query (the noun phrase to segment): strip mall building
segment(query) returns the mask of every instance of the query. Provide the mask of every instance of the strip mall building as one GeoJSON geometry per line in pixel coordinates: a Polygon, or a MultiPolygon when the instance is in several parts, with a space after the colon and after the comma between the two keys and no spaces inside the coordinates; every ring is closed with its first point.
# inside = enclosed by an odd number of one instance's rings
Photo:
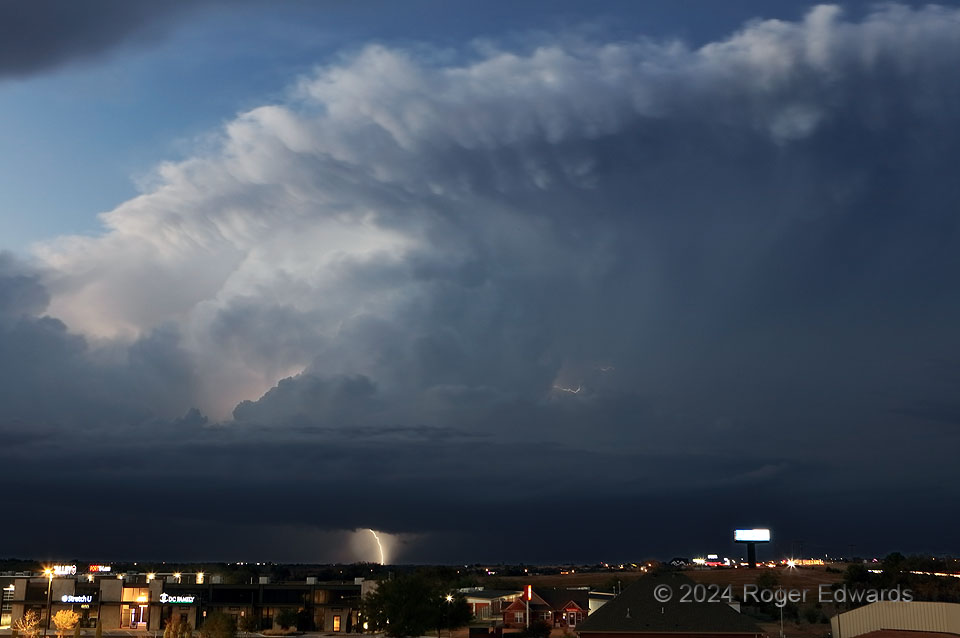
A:
{"type": "Polygon", "coordinates": [[[285,608],[297,612],[299,628],[306,630],[342,633],[361,633],[360,605],[361,597],[376,586],[376,582],[359,579],[349,582],[317,582],[313,579],[295,583],[224,584],[201,574],[92,574],[3,578],[3,624],[14,623],[28,611],[39,612],[43,627],[61,609],[73,610],[81,617],[81,627],[92,628],[99,622],[104,630],[119,629],[161,630],[168,619],[175,617],[198,629],[208,614],[217,611],[238,618],[251,616],[257,619],[261,629],[277,628],[276,615],[285,608]]]}

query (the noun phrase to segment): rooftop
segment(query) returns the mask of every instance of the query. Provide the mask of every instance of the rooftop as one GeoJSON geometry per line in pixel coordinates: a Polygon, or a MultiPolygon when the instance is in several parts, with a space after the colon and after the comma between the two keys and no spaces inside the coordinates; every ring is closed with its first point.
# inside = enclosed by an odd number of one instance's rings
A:
{"type": "Polygon", "coordinates": [[[692,580],[680,573],[658,572],[643,577],[628,587],[618,596],[596,611],[577,627],[578,633],[609,632],[639,633],[644,632],[673,632],[748,633],[761,634],[763,630],[751,619],[742,615],[725,603],[695,602],[678,602],[682,585],[695,585],[692,580]],[[667,585],[673,589],[673,600],[662,604],[656,600],[653,589],[659,585],[667,585]]]}

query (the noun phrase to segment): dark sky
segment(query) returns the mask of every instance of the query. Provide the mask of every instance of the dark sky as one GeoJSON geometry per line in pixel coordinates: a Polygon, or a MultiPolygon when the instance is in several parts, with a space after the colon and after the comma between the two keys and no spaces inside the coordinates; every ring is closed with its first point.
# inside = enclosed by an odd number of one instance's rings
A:
{"type": "MultiPolygon", "coordinates": [[[[712,19],[710,38],[703,17],[661,16],[648,34],[634,14],[629,35],[605,21],[534,29],[534,16],[497,38],[430,41],[423,25],[404,36],[352,41],[289,82],[289,89],[233,116],[141,182],[141,193],[104,214],[97,234],[64,235],[0,256],[0,521],[5,531],[0,553],[42,558],[331,561],[373,560],[368,527],[383,531],[395,562],[610,561],[738,551],[729,540],[734,526],[771,526],[781,553],[802,541],[806,553],[955,552],[960,432],[960,219],[960,12],[953,7],[802,8],[770,21],[748,2],[712,19]]],[[[147,49],[218,3],[199,8],[132,3],[109,24],[70,16],[66,2],[57,9],[72,36],[53,49],[27,38],[4,41],[0,75],[31,77],[124,52],[130,37],[147,49]]]]}

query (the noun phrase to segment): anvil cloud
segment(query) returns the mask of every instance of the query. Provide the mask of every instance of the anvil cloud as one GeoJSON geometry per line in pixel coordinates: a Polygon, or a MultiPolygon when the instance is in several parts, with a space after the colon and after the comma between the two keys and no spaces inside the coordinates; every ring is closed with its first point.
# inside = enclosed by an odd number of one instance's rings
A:
{"type": "MultiPolygon", "coordinates": [[[[139,472],[149,479],[172,472],[195,488],[180,505],[210,539],[227,525],[238,525],[236,552],[252,551],[261,528],[237,521],[251,501],[265,501],[304,559],[342,559],[334,549],[319,551],[302,536],[368,527],[410,535],[409,560],[598,559],[614,554],[692,549],[705,520],[724,539],[728,525],[770,522],[812,539],[818,527],[784,502],[826,513],[838,537],[855,533],[877,503],[908,496],[915,510],[956,491],[941,485],[958,439],[960,341],[957,163],[960,158],[960,10],[889,5],[851,22],[835,6],[816,6],[799,22],[756,20],[725,39],[693,49],[678,41],[611,41],[570,33],[533,36],[524,49],[487,41],[456,52],[371,45],[318,68],[294,84],[285,99],[242,113],[188,160],[162,165],[144,193],[103,215],[102,235],[60,237],[37,247],[28,264],[7,255],[0,264],[0,435],[14,443],[0,457],[16,468],[39,456],[62,461],[94,453],[133,461],[91,471],[88,481],[120,499],[130,496],[121,476],[139,472]],[[516,541],[511,532],[542,532],[534,520],[571,511],[565,503],[581,503],[577,518],[548,541],[516,541]],[[514,526],[478,540],[470,521],[491,511],[514,526]],[[618,531],[600,535],[588,521],[606,517],[618,531]],[[335,508],[317,507],[327,489],[345,500],[335,508]],[[469,538],[478,555],[459,555],[469,538]]],[[[947,542],[947,520],[920,522],[927,549],[947,542]]],[[[884,550],[906,529],[891,523],[870,549],[884,550]]]]}

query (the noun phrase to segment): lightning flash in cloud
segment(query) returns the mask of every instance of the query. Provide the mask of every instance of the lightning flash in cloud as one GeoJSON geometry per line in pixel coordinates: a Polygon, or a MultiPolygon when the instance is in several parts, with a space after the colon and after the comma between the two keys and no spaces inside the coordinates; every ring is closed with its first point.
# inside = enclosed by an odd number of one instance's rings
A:
{"type": "Polygon", "coordinates": [[[575,389],[565,387],[557,385],[554,385],[553,388],[567,393],[576,394],[580,393],[582,386],[580,385],[575,389]]]}

